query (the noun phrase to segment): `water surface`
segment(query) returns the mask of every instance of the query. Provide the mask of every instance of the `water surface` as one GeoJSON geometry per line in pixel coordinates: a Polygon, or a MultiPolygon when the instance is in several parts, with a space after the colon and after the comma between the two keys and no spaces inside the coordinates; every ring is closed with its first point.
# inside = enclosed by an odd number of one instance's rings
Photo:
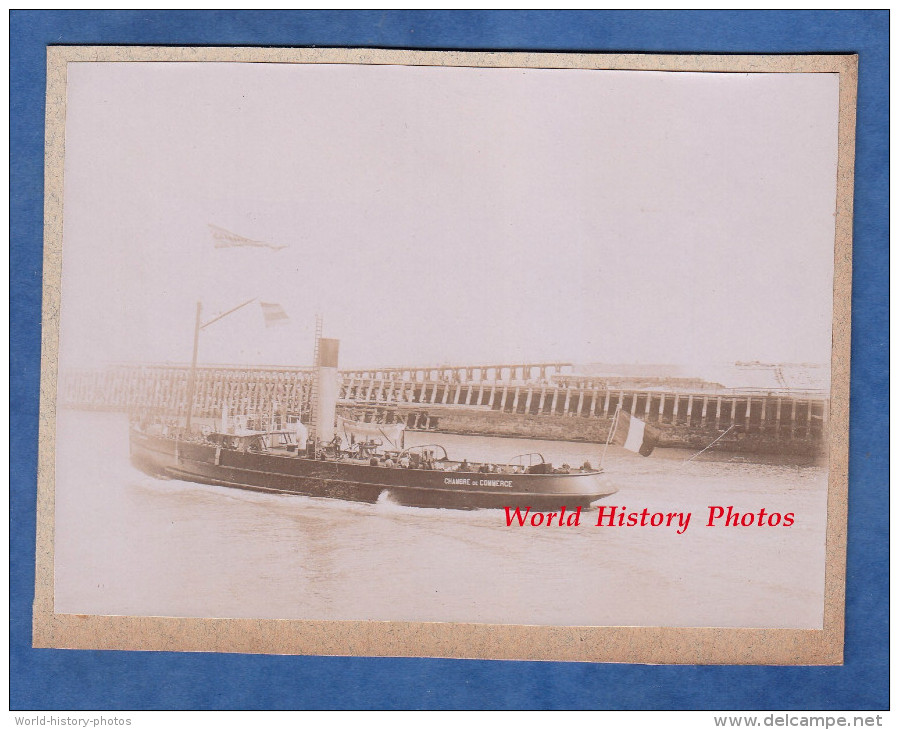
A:
{"type": "MultiPolygon", "coordinates": [[[[55,558],[55,608],[58,613],[211,617],[402,620],[532,624],[818,628],[822,627],[827,469],[794,463],[757,463],[713,455],[685,463],[688,452],[658,449],[649,459],[610,446],[604,469],[620,491],[600,503],[633,511],[692,512],[690,527],[681,535],[669,527],[595,527],[596,511],[583,513],[580,527],[507,527],[504,510],[464,511],[406,508],[384,500],[374,505],[264,493],[152,478],[133,468],[128,459],[127,418],[118,414],[62,411],[58,423],[55,558]],[[733,506],[739,512],[795,513],[793,527],[707,527],[709,505],[733,506]]],[[[452,457],[504,462],[516,454],[538,451],[553,463],[600,463],[602,445],[408,433],[407,444],[440,441],[452,457]]]]}

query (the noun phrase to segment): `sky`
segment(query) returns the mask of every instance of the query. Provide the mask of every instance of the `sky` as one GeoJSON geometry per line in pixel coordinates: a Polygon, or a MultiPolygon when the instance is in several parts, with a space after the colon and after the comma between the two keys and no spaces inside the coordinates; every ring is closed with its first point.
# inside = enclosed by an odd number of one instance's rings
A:
{"type": "Polygon", "coordinates": [[[260,306],[251,305],[202,331],[200,363],[309,365],[316,312],[324,318],[324,334],[341,340],[341,366],[352,367],[546,361],[701,364],[742,361],[827,363],[830,359],[837,148],[838,78],[835,74],[709,74],[668,72],[221,63],[143,63],[70,63],[68,67],[60,363],[63,368],[118,362],[185,362],[190,360],[196,302],[202,301],[205,320],[250,298],[280,303],[291,319],[277,327],[265,327],[260,306]],[[208,223],[285,249],[215,248],[208,223]]]}

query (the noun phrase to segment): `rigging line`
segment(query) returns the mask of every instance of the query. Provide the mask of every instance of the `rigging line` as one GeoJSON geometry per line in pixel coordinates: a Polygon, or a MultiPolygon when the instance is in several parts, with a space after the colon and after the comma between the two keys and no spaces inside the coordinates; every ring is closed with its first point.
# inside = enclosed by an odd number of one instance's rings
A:
{"type": "Polygon", "coordinates": [[[706,451],[725,436],[726,434],[734,428],[735,424],[731,424],[727,429],[705,448],[698,452],[688,459],[684,460],[683,464],[691,461],[706,451]]]}
{"type": "Polygon", "coordinates": [[[259,297],[254,297],[231,309],[201,325],[199,328],[201,330],[222,319],[232,313],[240,309],[257,300],[259,297]]]}
{"type": "Polygon", "coordinates": [[[604,459],[609,445],[617,428],[619,416],[621,409],[621,405],[620,401],[617,405],[614,417],[611,425],[610,426],[607,438],[600,460],[599,469],[601,469],[604,463],[604,459]]]}

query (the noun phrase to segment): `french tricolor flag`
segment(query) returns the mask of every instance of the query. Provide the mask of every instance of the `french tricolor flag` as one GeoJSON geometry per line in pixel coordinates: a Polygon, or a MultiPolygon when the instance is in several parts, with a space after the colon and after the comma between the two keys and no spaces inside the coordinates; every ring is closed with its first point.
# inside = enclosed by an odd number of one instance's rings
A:
{"type": "Polygon", "coordinates": [[[612,426],[613,430],[611,442],[635,453],[649,457],[657,443],[657,430],[643,421],[620,409],[612,426]]]}

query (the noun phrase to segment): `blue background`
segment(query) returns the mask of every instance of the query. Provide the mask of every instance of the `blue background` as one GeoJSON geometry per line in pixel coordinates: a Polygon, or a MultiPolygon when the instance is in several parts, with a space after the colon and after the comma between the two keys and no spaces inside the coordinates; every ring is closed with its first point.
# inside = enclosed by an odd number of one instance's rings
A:
{"type": "Polygon", "coordinates": [[[769,710],[871,710],[888,708],[888,303],[889,15],[887,11],[639,11],[529,12],[459,11],[13,11],[10,18],[11,170],[11,385],[10,590],[11,709],[72,710],[203,709],[519,708],[769,710]],[[45,65],[45,46],[59,44],[315,45],[453,49],[765,53],[857,52],[860,56],[853,268],[852,398],[846,652],[843,667],[681,667],[411,659],[341,658],[43,650],[31,649],[31,604],[33,599],[41,297],[45,65]]]}

